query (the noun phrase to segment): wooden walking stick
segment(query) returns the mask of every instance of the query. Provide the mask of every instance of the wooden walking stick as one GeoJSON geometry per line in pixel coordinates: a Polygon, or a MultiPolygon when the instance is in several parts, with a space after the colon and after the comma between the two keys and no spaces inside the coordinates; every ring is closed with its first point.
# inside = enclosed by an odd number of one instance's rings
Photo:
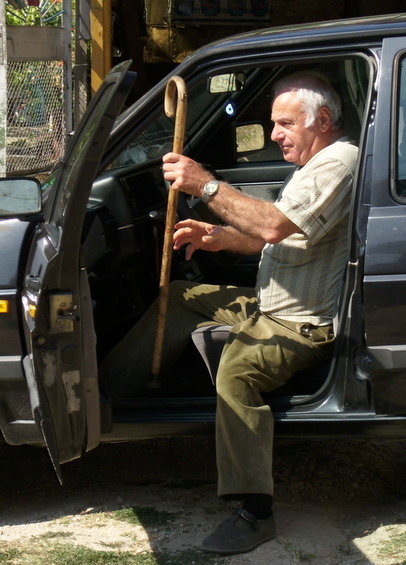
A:
{"type": "MultiPolygon", "coordinates": [[[[159,379],[166,315],[171,264],[174,227],[176,220],[178,193],[170,187],[168,193],[168,200],[165,227],[161,269],[159,288],[159,300],[157,325],[155,342],[152,365],[152,375],[149,381],[150,388],[158,388],[160,385],[159,379]]],[[[186,121],[187,99],[186,87],[183,79],[179,76],[175,76],[170,78],[167,84],[165,92],[164,106],[165,112],[168,117],[175,117],[173,148],[173,152],[180,154],[183,152],[183,146],[186,121]]]]}

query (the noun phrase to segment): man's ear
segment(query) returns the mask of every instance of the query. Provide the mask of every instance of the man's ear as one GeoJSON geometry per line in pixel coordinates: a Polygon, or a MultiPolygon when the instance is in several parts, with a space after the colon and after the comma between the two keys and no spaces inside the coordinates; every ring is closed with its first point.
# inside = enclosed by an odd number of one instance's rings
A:
{"type": "Polygon", "coordinates": [[[324,106],[319,109],[317,117],[317,121],[320,128],[322,132],[325,132],[329,130],[332,124],[332,119],[330,111],[327,107],[324,106]]]}

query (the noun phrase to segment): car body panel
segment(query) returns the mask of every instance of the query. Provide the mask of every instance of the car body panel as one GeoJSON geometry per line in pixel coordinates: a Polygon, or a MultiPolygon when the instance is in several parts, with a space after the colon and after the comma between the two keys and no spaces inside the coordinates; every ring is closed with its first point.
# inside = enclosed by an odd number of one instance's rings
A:
{"type": "Polygon", "coordinates": [[[368,218],[364,272],[365,326],[367,347],[370,360],[369,372],[377,411],[381,413],[406,413],[406,406],[406,326],[403,319],[406,314],[405,298],[406,294],[406,256],[405,251],[406,229],[406,205],[395,201],[391,189],[394,177],[394,156],[396,149],[393,133],[395,120],[400,57],[406,53],[406,37],[384,38],[381,59],[380,81],[388,87],[379,89],[376,103],[375,128],[379,134],[375,136],[373,153],[381,157],[372,161],[371,203],[368,218]]]}

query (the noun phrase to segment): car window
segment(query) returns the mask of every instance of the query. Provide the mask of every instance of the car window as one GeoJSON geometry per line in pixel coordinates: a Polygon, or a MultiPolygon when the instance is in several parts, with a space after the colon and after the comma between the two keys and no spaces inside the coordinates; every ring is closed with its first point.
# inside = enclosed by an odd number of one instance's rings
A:
{"type": "Polygon", "coordinates": [[[398,98],[398,105],[397,112],[398,116],[397,123],[397,174],[396,190],[397,196],[403,199],[406,198],[406,57],[403,57],[400,64],[400,74],[398,98]]]}
{"type": "MultiPolygon", "coordinates": [[[[270,139],[272,128],[270,117],[273,84],[278,79],[297,70],[312,69],[325,74],[341,96],[343,107],[344,129],[351,139],[357,143],[359,139],[368,85],[368,63],[364,58],[356,56],[319,62],[312,62],[300,65],[263,65],[259,67],[243,67],[236,69],[220,69],[210,74],[204,73],[187,82],[188,100],[185,145],[185,152],[200,162],[212,165],[216,168],[236,166],[241,163],[270,163],[283,161],[279,146],[270,139]]],[[[126,165],[145,164],[159,159],[172,148],[174,121],[165,116],[163,104],[139,131],[134,127],[132,139],[112,163],[113,167],[126,165]]]]}
{"type": "MultiPolygon", "coordinates": [[[[304,67],[313,70],[325,75],[339,94],[342,102],[343,110],[343,125],[345,133],[357,144],[359,140],[368,88],[368,64],[363,58],[355,57],[350,59],[331,61],[325,63],[309,64],[304,67]]],[[[245,108],[241,111],[236,120],[237,132],[243,124],[255,124],[258,120],[264,124],[264,132],[267,142],[259,150],[237,152],[237,161],[256,162],[267,162],[281,159],[281,154],[277,144],[270,141],[272,126],[269,116],[272,99],[272,83],[264,86],[250,101],[245,108]]],[[[303,66],[287,66],[281,69],[274,79],[278,79],[295,71],[303,70],[303,66]]]]}

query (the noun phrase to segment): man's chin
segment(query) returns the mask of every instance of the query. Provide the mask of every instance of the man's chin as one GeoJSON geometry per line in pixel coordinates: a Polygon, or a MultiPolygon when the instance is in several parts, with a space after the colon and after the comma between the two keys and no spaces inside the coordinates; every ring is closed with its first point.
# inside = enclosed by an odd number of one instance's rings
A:
{"type": "Polygon", "coordinates": [[[295,162],[295,157],[290,154],[288,150],[287,152],[283,152],[283,156],[285,161],[293,163],[295,162]]]}

